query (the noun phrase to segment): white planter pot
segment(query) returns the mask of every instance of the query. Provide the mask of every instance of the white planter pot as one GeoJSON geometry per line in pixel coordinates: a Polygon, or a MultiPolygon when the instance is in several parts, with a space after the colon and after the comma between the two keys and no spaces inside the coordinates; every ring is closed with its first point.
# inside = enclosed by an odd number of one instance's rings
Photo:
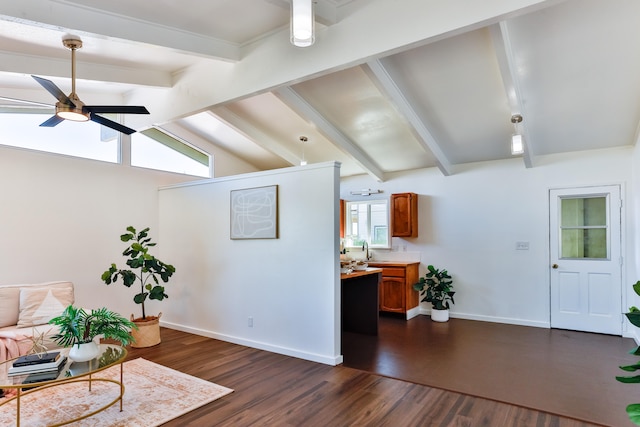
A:
{"type": "Polygon", "coordinates": [[[437,322],[447,322],[449,319],[449,311],[448,309],[442,310],[437,310],[432,308],[431,313],[431,320],[437,322]]]}
{"type": "Polygon", "coordinates": [[[81,362],[87,361],[91,360],[95,358],[99,355],[99,348],[97,344],[93,341],[88,343],[76,344],[71,347],[69,353],[69,357],[72,361],[81,362]]]}

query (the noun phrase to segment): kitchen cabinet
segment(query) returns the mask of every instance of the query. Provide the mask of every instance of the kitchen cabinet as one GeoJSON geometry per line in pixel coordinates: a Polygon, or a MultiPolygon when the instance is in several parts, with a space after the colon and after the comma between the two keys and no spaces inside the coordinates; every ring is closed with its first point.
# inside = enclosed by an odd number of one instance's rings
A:
{"type": "Polygon", "coordinates": [[[390,204],[390,225],[392,237],[418,237],[418,195],[414,193],[400,193],[391,195],[390,204]]]}
{"type": "MultiPolygon", "coordinates": [[[[370,261],[368,266],[382,269],[382,277],[379,289],[379,307],[380,311],[385,312],[407,314],[413,309],[417,309],[419,302],[419,297],[418,292],[413,289],[413,284],[418,282],[419,278],[419,262],[376,262],[370,261]]],[[[410,317],[417,314],[417,310],[413,310],[413,314],[409,313],[410,317]]]]}

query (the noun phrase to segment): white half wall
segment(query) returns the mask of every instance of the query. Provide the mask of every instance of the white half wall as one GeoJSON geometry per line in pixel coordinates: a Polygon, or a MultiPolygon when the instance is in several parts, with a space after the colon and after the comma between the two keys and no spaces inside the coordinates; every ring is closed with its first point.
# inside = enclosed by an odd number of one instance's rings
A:
{"type": "MultiPolygon", "coordinates": [[[[616,149],[539,157],[537,167],[526,169],[520,159],[470,164],[455,174],[445,177],[435,168],[392,174],[387,182],[379,183],[366,176],[346,178],[341,181],[341,198],[351,200],[350,191],[365,188],[382,189],[387,199],[391,193],[412,192],[419,194],[419,237],[406,239],[392,238],[395,251],[376,251],[373,259],[413,259],[421,262],[421,275],[425,274],[428,264],[447,269],[454,279],[455,303],[451,311],[452,317],[543,327],[550,327],[549,242],[549,189],[612,184],[621,184],[624,202],[622,231],[623,235],[623,251],[626,261],[623,270],[623,310],[626,310],[631,284],[636,282],[635,239],[627,237],[626,231],[635,227],[635,186],[632,180],[632,148],[616,149]],[[516,250],[516,242],[529,242],[529,250],[516,250]]],[[[423,303],[420,313],[428,313],[428,307],[423,303]]]]}
{"type": "Polygon", "coordinates": [[[343,363],[340,352],[339,235],[339,164],[332,162],[242,175],[162,188],[160,194],[161,259],[175,266],[176,272],[168,286],[171,303],[162,306],[162,323],[170,327],[256,348],[332,365],[343,363]],[[243,240],[230,240],[230,194],[232,190],[269,186],[278,185],[279,238],[275,239],[243,240]]]}

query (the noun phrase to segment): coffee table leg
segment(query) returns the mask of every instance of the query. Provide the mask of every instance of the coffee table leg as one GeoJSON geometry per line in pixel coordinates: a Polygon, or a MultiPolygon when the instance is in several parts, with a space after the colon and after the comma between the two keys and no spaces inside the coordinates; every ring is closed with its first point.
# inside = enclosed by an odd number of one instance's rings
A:
{"type": "Polygon", "coordinates": [[[123,373],[123,364],[121,361],[120,366],[120,385],[121,389],[120,394],[120,412],[124,411],[123,410],[123,398],[124,392],[123,373]]]}
{"type": "Polygon", "coordinates": [[[17,389],[17,395],[16,400],[17,416],[16,418],[17,422],[16,427],[20,427],[20,405],[21,389],[19,386],[17,389]]]}

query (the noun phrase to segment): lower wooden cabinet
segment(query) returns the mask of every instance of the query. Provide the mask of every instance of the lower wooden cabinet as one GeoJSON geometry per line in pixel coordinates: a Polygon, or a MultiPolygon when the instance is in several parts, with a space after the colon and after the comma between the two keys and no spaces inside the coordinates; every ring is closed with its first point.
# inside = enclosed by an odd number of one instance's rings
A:
{"type": "Polygon", "coordinates": [[[419,303],[418,292],[413,289],[413,284],[419,281],[419,262],[411,263],[369,262],[369,267],[382,268],[382,278],[379,289],[379,305],[380,311],[405,314],[408,310],[418,307],[419,303]]]}

